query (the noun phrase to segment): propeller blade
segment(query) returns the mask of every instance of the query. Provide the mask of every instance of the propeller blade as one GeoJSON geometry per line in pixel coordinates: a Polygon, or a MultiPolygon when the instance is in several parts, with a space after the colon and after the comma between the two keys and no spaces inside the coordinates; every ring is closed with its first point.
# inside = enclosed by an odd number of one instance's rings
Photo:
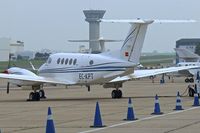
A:
{"type": "Polygon", "coordinates": [[[9,94],[9,90],[10,84],[8,81],[7,86],[7,94],[9,94]]]}
{"type": "Polygon", "coordinates": [[[9,54],[8,67],[7,65],[8,70],[11,66],[11,54],[9,54]]]}

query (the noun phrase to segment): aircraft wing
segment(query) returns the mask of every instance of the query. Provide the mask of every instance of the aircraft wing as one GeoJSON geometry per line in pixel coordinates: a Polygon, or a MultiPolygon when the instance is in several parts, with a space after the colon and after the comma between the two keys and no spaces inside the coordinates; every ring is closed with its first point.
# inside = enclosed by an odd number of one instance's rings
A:
{"type": "Polygon", "coordinates": [[[199,68],[199,66],[181,66],[177,67],[173,67],[163,68],[157,69],[141,70],[135,70],[133,74],[132,72],[132,74],[120,77],[118,77],[110,81],[111,82],[117,82],[129,80],[139,78],[147,77],[166,73],[178,72],[176,71],[186,70],[199,68]]]}
{"type": "Polygon", "coordinates": [[[72,85],[76,83],[69,81],[64,80],[66,81],[64,81],[60,80],[51,78],[48,78],[40,76],[33,76],[25,75],[9,74],[2,74],[4,73],[0,74],[0,78],[5,79],[6,79],[10,80],[19,85],[37,85],[45,83],[54,84],[72,85]]]}

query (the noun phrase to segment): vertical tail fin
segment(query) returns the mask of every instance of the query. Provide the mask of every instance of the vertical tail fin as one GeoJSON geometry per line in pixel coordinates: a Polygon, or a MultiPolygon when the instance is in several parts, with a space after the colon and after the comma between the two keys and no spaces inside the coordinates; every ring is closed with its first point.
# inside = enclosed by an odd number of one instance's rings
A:
{"type": "Polygon", "coordinates": [[[154,22],[155,23],[160,23],[158,24],[167,23],[186,23],[197,22],[194,20],[157,20],[159,19],[151,20],[134,19],[124,20],[112,20],[100,19],[101,22],[118,23],[131,23],[131,27],[120,51],[120,54],[119,51],[114,52],[114,51],[108,53],[104,53],[104,54],[115,57],[119,58],[120,55],[120,58],[134,63],[139,65],[139,61],[142,48],[146,32],[147,28],[148,25],[154,22]]]}
{"type": "Polygon", "coordinates": [[[122,58],[128,61],[138,64],[139,62],[141,52],[145,36],[147,30],[147,26],[153,22],[154,21],[142,21],[144,22],[131,23],[131,27],[126,38],[120,51],[121,57],[122,58]]]}

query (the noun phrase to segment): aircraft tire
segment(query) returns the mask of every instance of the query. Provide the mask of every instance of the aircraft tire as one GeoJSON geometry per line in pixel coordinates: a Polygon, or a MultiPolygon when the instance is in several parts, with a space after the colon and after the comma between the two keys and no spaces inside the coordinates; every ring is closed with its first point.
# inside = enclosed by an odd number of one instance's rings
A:
{"type": "Polygon", "coordinates": [[[40,96],[39,92],[33,93],[35,92],[30,92],[29,97],[29,101],[40,101],[40,96]]]}
{"type": "Polygon", "coordinates": [[[189,81],[188,77],[187,79],[186,77],[185,82],[188,83],[189,81]]]}
{"type": "Polygon", "coordinates": [[[35,92],[35,100],[33,101],[40,101],[40,93],[39,92],[35,92]]]}
{"type": "Polygon", "coordinates": [[[191,77],[189,80],[190,83],[193,83],[194,81],[193,77],[192,79],[191,77]]]}
{"type": "Polygon", "coordinates": [[[111,95],[113,99],[117,98],[117,90],[113,90],[111,93],[111,95]]]}
{"type": "Polygon", "coordinates": [[[122,98],[122,91],[120,90],[118,90],[117,94],[118,92],[118,98],[122,98]]]}
{"type": "Polygon", "coordinates": [[[30,92],[29,96],[29,100],[31,100],[32,101],[34,97],[34,92],[30,92]]]}
{"type": "Polygon", "coordinates": [[[122,91],[120,90],[113,90],[111,94],[112,98],[114,99],[118,98],[122,98],[122,91]]]}
{"type": "Polygon", "coordinates": [[[45,94],[44,90],[39,90],[40,99],[41,98],[46,98],[45,95],[45,94]]]}

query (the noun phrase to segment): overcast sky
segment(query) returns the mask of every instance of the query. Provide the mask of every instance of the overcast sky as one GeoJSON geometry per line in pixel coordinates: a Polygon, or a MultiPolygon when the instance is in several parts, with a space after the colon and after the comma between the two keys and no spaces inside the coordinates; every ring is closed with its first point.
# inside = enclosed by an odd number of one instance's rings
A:
{"type": "MultiPolygon", "coordinates": [[[[0,37],[11,37],[12,39],[24,41],[26,50],[39,50],[47,48],[53,50],[64,51],[77,50],[79,43],[71,44],[66,40],[73,39],[88,39],[88,23],[84,21],[85,17],[82,10],[87,9],[101,9],[106,10],[104,18],[111,19],[126,19],[145,18],[168,19],[191,19],[200,20],[200,0],[0,0],[0,37]]],[[[161,52],[174,52],[173,48],[175,47],[175,41],[181,38],[200,38],[200,22],[196,23],[184,24],[154,24],[150,25],[147,32],[143,49],[142,52],[150,52],[154,50],[161,52]]],[[[119,24],[101,23],[101,36],[108,39],[124,39],[129,29],[129,24],[119,24]]],[[[106,48],[113,49],[120,48],[121,44],[115,43],[109,43],[106,48]]]]}

